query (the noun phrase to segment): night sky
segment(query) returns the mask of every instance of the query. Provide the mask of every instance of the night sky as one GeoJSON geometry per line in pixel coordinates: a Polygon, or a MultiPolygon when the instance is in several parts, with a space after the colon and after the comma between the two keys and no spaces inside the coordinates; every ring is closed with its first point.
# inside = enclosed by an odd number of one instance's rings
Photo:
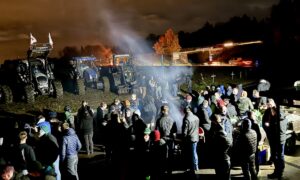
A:
{"type": "Polygon", "coordinates": [[[207,21],[211,23],[222,22],[226,22],[230,17],[243,15],[254,16],[259,19],[270,16],[270,9],[272,5],[277,4],[280,0],[150,0],[46,0],[0,0],[0,62],[6,59],[24,58],[29,45],[29,33],[31,32],[38,42],[48,42],[48,32],[51,33],[54,44],[53,57],[65,46],[73,46],[103,44],[117,44],[119,39],[126,39],[145,38],[149,33],[160,34],[164,33],[169,28],[173,28],[175,32],[182,30],[187,32],[191,32],[201,28],[203,24],[207,21]]]}

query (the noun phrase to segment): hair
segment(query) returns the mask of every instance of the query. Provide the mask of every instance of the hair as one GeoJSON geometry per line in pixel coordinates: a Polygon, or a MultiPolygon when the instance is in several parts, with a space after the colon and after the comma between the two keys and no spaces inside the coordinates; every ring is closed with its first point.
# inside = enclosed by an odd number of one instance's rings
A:
{"type": "Polygon", "coordinates": [[[107,106],[107,103],[103,102],[101,102],[100,104],[100,108],[101,107],[107,106]]]}
{"type": "Polygon", "coordinates": [[[40,115],[36,118],[39,120],[45,118],[43,115],[40,115]]]}
{"type": "Polygon", "coordinates": [[[167,105],[163,105],[162,107],[161,105],[161,111],[163,114],[167,114],[169,110],[169,107],[167,105]]]}
{"type": "Polygon", "coordinates": [[[64,129],[68,129],[70,127],[69,123],[65,122],[62,124],[62,128],[64,129]]]}
{"type": "Polygon", "coordinates": [[[19,139],[22,140],[26,139],[27,137],[27,132],[25,131],[21,131],[19,134],[19,139]]]}
{"type": "Polygon", "coordinates": [[[206,100],[203,101],[203,106],[206,107],[209,105],[209,102],[206,100]]]}
{"type": "Polygon", "coordinates": [[[250,120],[246,118],[247,119],[242,120],[242,128],[243,130],[247,130],[251,129],[252,124],[250,120]]]}
{"type": "Polygon", "coordinates": [[[267,104],[270,104],[271,107],[275,107],[276,109],[276,105],[275,102],[272,98],[268,98],[267,100],[267,104]]]}
{"type": "Polygon", "coordinates": [[[241,97],[242,96],[243,97],[247,97],[248,95],[247,91],[242,91],[241,97]]]}

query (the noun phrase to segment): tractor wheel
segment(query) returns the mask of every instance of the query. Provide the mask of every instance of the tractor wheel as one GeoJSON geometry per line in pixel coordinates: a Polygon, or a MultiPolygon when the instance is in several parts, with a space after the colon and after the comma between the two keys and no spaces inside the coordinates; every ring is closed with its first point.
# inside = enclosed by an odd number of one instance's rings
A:
{"type": "Polygon", "coordinates": [[[0,103],[9,104],[13,102],[13,97],[12,92],[9,86],[3,85],[1,85],[0,88],[0,103]]]}
{"type": "Polygon", "coordinates": [[[53,93],[54,97],[55,98],[61,98],[63,95],[63,88],[62,83],[58,81],[54,81],[53,83],[54,95],[53,93]]]}
{"type": "Polygon", "coordinates": [[[103,83],[104,85],[103,90],[105,93],[110,92],[110,82],[108,78],[109,77],[103,77],[103,83]]]}
{"type": "Polygon", "coordinates": [[[35,101],[35,95],[34,88],[32,86],[28,85],[27,87],[26,85],[24,89],[25,93],[25,102],[28,103],[34,103],[35,101]]]}
{"type": "Polygon", "coordinates": [[[85,88],[84,81],[82,79],[78,79],[77,81],[76,79],[76,93],[79,95],[85,95],[85,88]]]}

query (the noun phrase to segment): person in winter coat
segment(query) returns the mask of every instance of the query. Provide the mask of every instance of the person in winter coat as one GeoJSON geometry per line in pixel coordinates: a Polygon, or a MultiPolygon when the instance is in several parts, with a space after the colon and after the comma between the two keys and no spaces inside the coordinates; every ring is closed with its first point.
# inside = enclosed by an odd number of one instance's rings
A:
{"type": "Polygon", "coordinates": [[[144,143],[144,132],[147,127],[146,123],[141,119],[140,115],[137,110],[136,112],[133,113],[132,118],[132,126],[129,127],[130,137],[131,135],[131,141],[133,145],[135,152],[138,154],[141,150],[144,143]]]}
{"type": "Polygon", "coordinates": [[[69,123],[70,127],[74,129],[75,131],[75,118],[73,114],[72,116],[72,111],[71,106],[67,105],[64,107],[65,121],[65,122],[69,123]]]}
{"type": "Polygon", "coordinates": [[[36,145],[35,151],[36,155],[36,159],[41,163],[44,168],[43,171],[50,175],[56,176],[57,179],[60,179],[60,173],[57,161],[59,160],[59,146],[57,140],[50,132],[49,126],[45,124],[39,124],[38,127],[38,132],[37,137],[38,135],[38,141],[36,145]]]}
{"type": "Polygon", "coordinates": [[[224,180],[229,180],[230,178],[230,171],[231,163],[229,154],[229,150],[232,145],[232,141],[229,139],[227,133],[226,134],[221,118],[222,117],[218,114],[214,114],[212,120],[212,125],[210,134],[212,135],[212,142],[213,159],[215,167],[215,171],[217,178],[217,179],[224,180]]]}
{"type": "MultiPolygon", "coordinates": [[[[285,166],[284,153],[284,151],[286,140],[286,134],[288,121],[284,114],[281,112],[279,112],[279,109],[274,108],[274,102],[272,99],[268,99],[268,106],[273,106],[267,114],[267,110],[264,115],[265,116],[266,114],[266,118],[269,117],[270,119],[268,127],[268,140],[270,137],[271,141],[270,143],[271,151],[271,156],[273,156],[273,160],[274,162],[275,168],[273,173],[268,175],[268,178],[273,179],[277,178],[281,180],[285,166]],[[277,110],[274,112],[272,111],[277,110]]],[[[263,122],[266,126],[267,121],[263,121],[263,122]]]]}
{"type": "Polygon", "coordinates": [[[174,140],[176,136],[177,131],[177,127],[176,123],[169,115],[169,107],[166,105],[165,105],[161,107],[161,116],[156,122],[155,130],[159,130],[161,137],[166,142],[167,146],[166,145],[167,149],[165,156],[167,160],[167,164],[165,168],[169,175],[170,174],[172,173],[172,166],[174,151],[174,140]]]}
{"type": "Polygon", "coordinates": [[[151,96],[147,94],[143,100],[142,102],[143,106],[141,110],[141,116],[144,121],[150,129],[153,129],[154,127],[155,118],[157,113],[157,110],[155,104],[155,99],[151,96]]]}
{"type": "Polygon", "coordinates": [[[94,114],[92,110],[86,101],[82,101],[82,105],[81,108],[79,108],[77,116],[78,120],[79,128],[80,132],[84,137],[84,138],[86,149],[87,154],[89,155],[94,153],[93,133],[93,128],[94,122],[93,118],[94,114]]]}
{"type": "Polygon", "coordinates": [[[263,115],[262,120],[262,126],[266,133],[268,141],[270,146],[271,153],[270,162],[268,163],[273,163],[275,160],[275,150],[276,144],[275,142],[274,131],[276,131],[276,127],[275,125],[277,122],[278,116],[279,116],[277,111],[278,111],[275,103],[273,99],[269,98],[267,101],[267,108],[263,115]]]}
{"type": "Polygon", "coordinates": [[[32,166],[34,161],[36,161],[36,158],[35,153],[33,149],[30,145],[26,144],[27,137],[27,133],[26,131],[22,131],[19,133],[19,137],[20,141],[18,145],[14,148],[13,159],[14,159],[13,164],[16,170],[24,175],[26,175],[28,174],[28,170],[30,170],[32,166]]]}
{"type": "Polygon", "coordinates": [[[248,95],[247,96],[247,91],[242,91],[241,96],[238,101],[237,104],[238,109],[237,109],[240,116],[247,116],[247,112],[254,109],[253,105],[249,97],[247,97],[248,95]]]}
{"type": "Polygon", "coordinates": [[[249,111],[248,113],[248,117],[251,122],[251,129],[255,131],[257,135],[257,142],[256,147],[255,160],[256,172],[258,175],[259,169],[259,152],[260,152],[258,148],[259,145],[263,143],[262,141],[261,143],[262,139],[262,135],[260,129],[260,127],[256,119],[257,119],[254,111],[249,111]]]}
{"type": "Polygon", "coordinates": [[[192,113],[190,108],[186,106],[185,111],[185,115],[183,121],[182,130],[184,147],[187,159],[187,166],[189,171],[194,174],[198,169],[198,161],[197,146],[199,139],[199,118],[192,113]]]}
{"type": "Polygon", "coordinates": [[[78,162],[78,153],[82,146],[80,141],[74,130],[75,129],[70,128],[68,123],[64,123],[62,126],[63,132],[63,137],[61,149],[61,162],[63,163],[65,170],[65,175],[66,179],[70,179],[72,177],[76,177],[77,180],[79,179],[77,170],[78,162]]]}
{"type": "Polygon", "coordinates": [[[264,79],[261,79],[259,82],[258,86],[257,87],[258,92],[260,92],[262,101],[265,102],[267,101],[267,96],[264,95],[265,92],[269,91],[270,87],[271,87],[271,83],[268,81],[264,79]]]}
{"type": "Polygon", "coordinates": [[[255,168],[255,155],[257,147],[257,135],[255,131],[251,129],[251,121],[248,119],[244,119],[242,122],[242,126],[240,135],[239,136],[237,141],[237,145],[239,149],[239,157],[240,157],[243,174],[245,179],[250,180],[256,180],[257,178],[257,174],[255,168]]]}

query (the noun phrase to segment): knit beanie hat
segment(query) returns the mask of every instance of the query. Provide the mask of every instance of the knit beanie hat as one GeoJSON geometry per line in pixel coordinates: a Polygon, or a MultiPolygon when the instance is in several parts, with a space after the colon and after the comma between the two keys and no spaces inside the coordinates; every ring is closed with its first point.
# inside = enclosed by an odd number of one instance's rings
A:
{"type": "Polygon", "coordinates": [[[154,130],[154,141],[158,141],[162,138],[160,138],[160,134],[159,130],[154,130]]]}
{"type": "Polygon", "coordinates": [[[151,132],[152,131],[148,128],[146,128],[144,132],[145,135],[149,135],[151,132]]]}
{"type": "Polygon", "coordinates": [[[39,125],[40,129],[44,131],[46,134],[50,133],[50,129],[49,126],[46,125],[46,124],[43,124],[39,125]]]}

